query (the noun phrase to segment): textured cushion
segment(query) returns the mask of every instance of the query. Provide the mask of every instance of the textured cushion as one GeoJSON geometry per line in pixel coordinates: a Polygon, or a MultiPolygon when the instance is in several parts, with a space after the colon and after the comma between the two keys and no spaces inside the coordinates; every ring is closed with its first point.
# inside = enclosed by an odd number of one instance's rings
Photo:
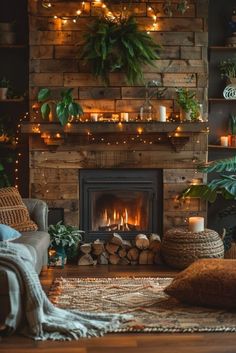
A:
{"type": "Polygon", "coordinates": [[[33,231],[37,230],[37,226],[30,218],[29,213],[17,189],[13,187],[9,187],[5,188],[0,188],[0,223],[10,226],[21,232],[28,231],[33,231]]]}
{"type": "Polygon", "coordinates": [[[0,241],[11,241],[19,238],[21,235],[18,231],[6,225],[2,224],[0,224],[0,241]]]}
{"type": "Polygon", "coordinates": [[[220,259],[203,259],[195,262],[186,269],[178,274],[177,275],[169,286],[165,288],[165,293],[185,303],[190,304],[204,306],[224,308],[228,309],[232,308],[236,308],[236,260],[220,259]]]}

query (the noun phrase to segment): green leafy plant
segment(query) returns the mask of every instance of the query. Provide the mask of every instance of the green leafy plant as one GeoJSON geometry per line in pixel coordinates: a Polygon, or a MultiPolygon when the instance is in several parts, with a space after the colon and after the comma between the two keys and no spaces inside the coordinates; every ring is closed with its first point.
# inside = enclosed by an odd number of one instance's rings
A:
{"type": "Polygon", "coordinates": [[[228,174],[220,174],[225,172],[229,172],[236,173],[236,156],[233,157],[219,160],[211,162],[206,166],[198,167],[199,171],[206,173],[211,173],[213,172],[220,173],[219,178],[212,180],[205,185],[192,185],[187,189],[183,192],[182,197],[199,197],[210,202],[215,202],[219,194],[225,199],[232,200],[236,199],[236,175],[232,174],[226,175],[228,174]]]}
{"type": "Polygon", "coordinates": [[[52,248],[56,250],[59,249],[64,249],[65,252],[68,258],[69,259],[73,259],[76,255],[78,250],[78,246],[80,242],[81,242],[83,237],[82,236],[83,231],[80,230],[76,227],[68,225],[64,225],[61,221],[54,225],[50,225],[48,229],[48,232],[50,236],[50,248],[52,248]]]}
{"type": "MultiPolygon", "coordinates": [[[[227,200],[236,200],[236,175],[234,174],[236,171],[236,156],[228,158],[219,160],[212,161],[207,165],[198,167],[199,171],[209,174],[210,173],[220,173],[219,178],[214,179],[210,181],[205,185],[192,185],[188,188],[182,193],[181,197],[196,197],[201,198],[212,203],[220,196],[227,200]]],[[[232,224],[232,220],[224,229],[224,242],[225,250],[228,250],[230,248],[232,241],[236,241],[236,225],[232,224]]],[[[231,205],[223,209],[218,212],[219,222],[226,217],[231,216],[236,214],[236,205],[231,205]]]]}
{"type": "Polygon", "coordinates": [[[160,48],[147,33],[139,30],[135,18],[131,16],[127,18],[121,15],[114,18],[99,17],[94,21],[85,35],[85,41],[81,55],[81,58],[90,63],[93,75],[101,79],[105,84],[109,84],[109,73],[119,70],[125,73],[127,81],[131,85],[144,82],[142,70],[142,65],[154,65],[153,61],[159,58],[158,51],[160,48]]]}
{"type": "Polygon", "coordinates": [[[219,67],[221,73],[221,77],[224,78],[228,79],[230,81],[231,78],[235,78],[236,76],[236,57],[232,57],[234,58],[229,58],[220,62],[219,67]]]}
{"type": "Polygon", "coordinates": [[[73,89],[72,88],[61,91],[61,99],[56,101],[57,100],[52,99],[52,94],[50,89],[46,88],[42,88],[38,94],[38,102],[42,103],[41,108],[41,113],[43,118],[47,118],[52,111],[52,106],[55,106],[56,110],[56,114],[59,121],[62,126],[68,123],[69,119],[73,116],[76,117],[83,114],[83,110],[79,103],[74,101],[72,94],[73,89]]]}
{"type": "Polygon", "coordinates": [[[176,88],[177,98],[177,102],[181,108],[182,108],[185,113],[190,113],[190,116],[192,120],[197,119],[197,118],[199,115],[200,108],[198,100],[196,98],[196,93],[194,92],[189,91],[187,88],[178,88],[177,90],[176,88]]]}

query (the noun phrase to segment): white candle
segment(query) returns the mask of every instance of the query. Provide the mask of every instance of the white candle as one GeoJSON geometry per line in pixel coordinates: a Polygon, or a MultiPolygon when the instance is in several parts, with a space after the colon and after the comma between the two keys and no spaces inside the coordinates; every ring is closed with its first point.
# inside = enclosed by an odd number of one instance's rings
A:
{"type": "Polygon", "coordinates": [[[129,120],[129,113],[124,112],[122,113],[121,114],[121,120],[124,121],[128,122],[129,120]]]}
{"type": "Polygon", "coordinates": [[[188,222],[189,220],[189,231],[194,233],[199,232],[205,231],[204,230],[204,218],[202,217],[189,217],[188,222]]]}
{"type": "Polygon", "coordinates": [[[98,119],[98,113],[91,113],[91,115],[90,116],[92,121],[96,121],[97,123],[98,119]]]}
{"type": "Polygon", "coordinates": [[[162,122],[166,122],[166,107],[164,106],[160,106],[159,109],[160,114],[159,117],[159,121],[162,122]]]}
{"type": "Polygon", "coordinates": [[[221,136],[220,139],[221,146],[227,147],[229,143],[228,144],[229,140],[228,142],[228,136],[221,136]]]}

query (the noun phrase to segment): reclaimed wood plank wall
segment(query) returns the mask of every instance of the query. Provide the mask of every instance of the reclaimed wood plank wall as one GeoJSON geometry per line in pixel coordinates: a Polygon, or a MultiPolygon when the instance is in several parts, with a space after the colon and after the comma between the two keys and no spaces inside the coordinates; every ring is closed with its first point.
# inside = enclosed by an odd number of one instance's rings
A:
{"type": "MultiPolygon", "coordinates": [[[[78,170],[82,168],[164,168],[164,228],[182,224],[189,215],[206,215],[205,205],[198,200],[179,202],[176,197],[177,193],[184,189],[196,176],[203,182],[203,176],[196,175],[196,163],[207,161],[207,133],[201,133],[192,137],[179,154],[169,146],[156,145],[151,147],[143,145],[135,146],[113,146],[93,145],[81,146],[69,140],[63,145],[58,147],[45,145],[39,136],[31,136],[30,141],[30,196],[42,198],[47,201],[50,207],[63,207],[65,214],[65,223],[78,224],[79,220],[78,203],[79,195],[78,170]]],[[[83,64],[78,58],[86,27],[99,12],[95,2],[85,1],[84,11],[76,23],[53,18],[53,16],[73,16],[81,3],[77,1],[63,1],[53,0],[51,8],[47,9],[41,6],[41,1],[29,0],[30,80],[29,86],[30,106],[35,102],[39,88],[50,87],[57,96],[63,87],[74,87],[73,95],[81,104],[85,113],[98,112],[121,112],[125,111],[136,114],[144,100],[145,94],[144,86],[128,86],[122,73],[110,73],[110,87],[105,87],[90,74],[88,66],[83,64]]],[[[155,99],[151,101],[156,108],[163,103],[167,106],[169,112],[178,110],[175,100],[175,87],[187,87],[196,91],[199,99],[207,110],[208,64],[207,59],[208,33],[207,24],[208,2],[204,0],[191,0],[189,8],[185,14],[174,12],[173,17],[167,17],[162,10],[163,1],[159,0],[137,1],[131,4],[133,12],[142,30],[150,30],[151,35],[162,48],[156,67],[144,67],[145,80],[160,80],[160,86],[167,89],[163,101],[155,99]],[[157,30],[153,31],[153,21],[148,12],[149,5],[159,9],[157,30]]]]}

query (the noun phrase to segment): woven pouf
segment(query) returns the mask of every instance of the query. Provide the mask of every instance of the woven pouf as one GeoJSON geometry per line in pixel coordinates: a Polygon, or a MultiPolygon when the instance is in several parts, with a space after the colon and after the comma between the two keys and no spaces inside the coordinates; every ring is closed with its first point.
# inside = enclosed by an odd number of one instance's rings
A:
{"type": "Polygon", "coordinates": [[[195,233],[190,232],[187,228],[174,228],[167,231],[162,241],[161,250],[162,256],[165,262],[170,266],[177,269],[183,269],[198,259],[203,258],[224,258],[224,249],[223,242],[218,233],[213,230],[207,229],[201,232],[195,233]]]}

